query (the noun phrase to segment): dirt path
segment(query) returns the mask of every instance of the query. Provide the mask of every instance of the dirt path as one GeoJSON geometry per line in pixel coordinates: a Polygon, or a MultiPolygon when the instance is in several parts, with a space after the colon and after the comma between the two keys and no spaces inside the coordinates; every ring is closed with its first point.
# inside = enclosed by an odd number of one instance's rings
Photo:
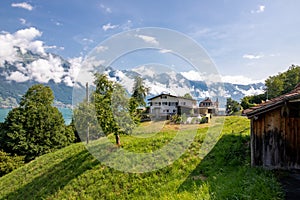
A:
{"type": "Polygon", "coordinates": [[[280,178],[280,181],[282,185],[285,192],[286,192],[285,199],[288,200],[299,200],[300,198],[300,170],[295,170],[287,172],[287,175],[280,178]]]}

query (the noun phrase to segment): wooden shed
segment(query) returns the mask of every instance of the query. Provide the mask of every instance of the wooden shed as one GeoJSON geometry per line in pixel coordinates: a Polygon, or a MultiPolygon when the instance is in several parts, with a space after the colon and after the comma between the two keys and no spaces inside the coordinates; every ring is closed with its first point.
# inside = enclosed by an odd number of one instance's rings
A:
{"type": "Polygon", "coordinates": [[[272,169],[276,168],[285,169],[300,169],[300,83],[294,90],[284,95],[277,97],[259,105],[246,110],[245,113],[250,120],[251,118],[251,162],[252,166],[261,166],[272,169]]]}

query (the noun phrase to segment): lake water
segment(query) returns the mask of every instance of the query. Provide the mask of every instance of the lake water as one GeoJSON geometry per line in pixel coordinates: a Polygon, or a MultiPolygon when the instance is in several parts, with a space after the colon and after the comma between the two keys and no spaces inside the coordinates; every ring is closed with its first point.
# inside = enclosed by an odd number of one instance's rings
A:
{"type": "MultiPolygon", "coordinates": [[[[65,124],[69,125],[71,123],[72,117],[72,109],[68,108],[58,108],[59,110],[62,114],[65,121],[65,124]]],[[[8,113],[11,109],[0,109],[0,122],[4,122],[5,119],[8,113]]]]}

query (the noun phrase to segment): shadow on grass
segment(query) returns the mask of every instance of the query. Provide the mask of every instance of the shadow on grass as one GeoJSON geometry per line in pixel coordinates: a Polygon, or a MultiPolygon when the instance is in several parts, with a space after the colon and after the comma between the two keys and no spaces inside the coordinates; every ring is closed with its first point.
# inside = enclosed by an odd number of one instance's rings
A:
{"type": "Polygon", "coordinates": [[[272,173],[259,168],[252,168],[250,165],[250,137],[239,134],[233,134],[225,134],[221,138],[210,152],[199,164],[180,186],[176,191],[180,193],[183,192],[196,193],[203,195],[202,199],[281,199],[282,196],[280,187],[272,173]]]}
{"type": "Polygon", "coordinates": [[[51,195],[55,194],[59,190],[68,184],[68,182],[84,173],[86,171],[93,168],[94,166],[99,164],[99,162],[93,158],[87,150],[84,150],[66,159],[55,165],[50,169],[46,171],[41,175],[19,189],[5,196],[3,199],[45,199],[51,195]]]}

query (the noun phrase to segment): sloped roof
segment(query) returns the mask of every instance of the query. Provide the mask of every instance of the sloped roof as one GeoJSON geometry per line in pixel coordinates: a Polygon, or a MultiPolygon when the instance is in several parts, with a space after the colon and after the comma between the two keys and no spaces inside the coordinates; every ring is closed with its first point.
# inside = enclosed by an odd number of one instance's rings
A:
{"type": "Polygon", "coordinates": [[[206,98],[202,101],[199,103],[212,103],[212,100],[208,97],[206,98]]]}
{"type": "Polygon", "coordinates": [[[158,98],[162,96],[168,96],[173,97],[179,99],[184,99],[192,101],[197,101],[194,99],[192,99],[179,96],[175,96],[170,94],[166,94],[162,93],[163,94],[160,94],[151,98],[148,99],[148,101],[150,101],[156,98],[158,98]]]}
{"type": "Polygon", "coordinates": [[[282,106],[283,103],[293,100],[298,99],[300,100],[300,82],[295,88],[295,89],[288,93],[277,97],[260,104],[256,106],[245,110],[244,112],[248,117],[249,118],[253,117],[255,115],[261,114],[277,108],[281,106],[282,106]]]}

